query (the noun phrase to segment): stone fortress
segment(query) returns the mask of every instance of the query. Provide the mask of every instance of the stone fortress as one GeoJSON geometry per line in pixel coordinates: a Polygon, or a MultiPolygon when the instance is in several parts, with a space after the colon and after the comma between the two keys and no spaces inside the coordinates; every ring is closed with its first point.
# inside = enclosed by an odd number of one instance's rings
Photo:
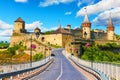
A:
{"type": "MultiPolygon", "coordinates": [[[[91,22],[89,20],[87,13],[86,13],[84,17],[84,20],[81,26],[81,28],[71,29],[71,25],[69,23],[66,28],[61,28],[61,26],[59,23],[58,28],[58,29],[49,34],[46,34],[42,32],[41,31],[38,27],[34,29],[34,32],[27,32],[27,30],[25,28],[25,21],[20,18],[20,17],[16,20],[15,20],[14,24],[14,28],[13,33],[11,37],[11,41],[10,46],[13,46],[20,43],[21,42],[23,42],[26,47],[27,45],[27,48],[30,48],[30,38],[32,38],[33,42],[33,43],[37,45],[37,43],[48,45],[54,45],[64,47],[67,49],[72,46],[70,46],[70,45],[72,42],[76,42],[76,40],[80,40],[78,41],[85,40],[93,40],[97,43],[103,43],[103,41],[115,41],[116,39],[114,32],[114,27],[111,17],[109,18],[108,25],[105,33],[103,30],[99,30],[97,29],[93,31],[91,29],[91,22]],[[37,36],[36,38],[36,34],[39,34],[38,38],[37,36]],[[68,45],[69,44],[69,47],[68,45]]],[[[80,46],[81,45],[75,45],[73,46],[79,49],[77,50],[79,50],[80,46]]],[[[77,51],[77,53],[81,53],[79,52],[81,51],[77,51]]],[[[40,48],[39,46],[38,50],[40,48]]]]}

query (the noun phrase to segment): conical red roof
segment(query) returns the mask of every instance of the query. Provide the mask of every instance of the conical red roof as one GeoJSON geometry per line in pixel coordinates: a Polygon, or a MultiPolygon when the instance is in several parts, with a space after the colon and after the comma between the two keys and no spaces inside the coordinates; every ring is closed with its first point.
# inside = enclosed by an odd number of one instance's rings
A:
{"type": "Polygon", "coordinates": [[[84,17],[84,22],[82,23],[90,23],[87,13],[86,13],[84,17]]]}
{"type": "Polygon", "coordinates": [[[111,18],[109,18],[108,25],[108,27],[114,27],[113,23],[111,18]]]}
{"type": "Polygon", "coordinates": [[[111,18],[110,16],[108,23],[107,30],[110,31],[114,31],[114,26],[111,18]]]}

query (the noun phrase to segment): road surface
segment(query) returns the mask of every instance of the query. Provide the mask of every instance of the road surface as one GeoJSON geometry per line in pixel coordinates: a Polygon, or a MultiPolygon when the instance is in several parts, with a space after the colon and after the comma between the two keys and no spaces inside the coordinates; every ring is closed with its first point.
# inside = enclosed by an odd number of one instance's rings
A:
{"type": "Polygon", "coordinates": [[[54,62],[43,72],[35,76],[28,80],[88,80],[85,76],[73,67],[73,66],[66,58],[62,53],[62,49],[57,49],[53,51],[54,52],[51,52],[55,54],[54,58],[54,62]]]}

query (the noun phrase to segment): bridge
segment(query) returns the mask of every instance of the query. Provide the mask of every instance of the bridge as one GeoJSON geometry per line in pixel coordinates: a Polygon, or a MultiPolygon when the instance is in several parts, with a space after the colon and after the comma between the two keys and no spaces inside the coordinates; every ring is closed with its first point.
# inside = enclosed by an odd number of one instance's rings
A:
{"type": "Polygon", "coordinates": [[[43,60],[37,62],[33,62],[32,65],[32,67],[31,68],[29,63],[24,64],[12,65],[9,70],[9,66],[5,66],[2,69],[2,66],[1,65],[1,69],[4,71],[0,73],[0,76],[1,80],[3,79],[10,80],[112,80],[111,77],[117,80],[120,80],[119,73],[120,75],[120,67],[115,65],[100,63],[91,62],[82,60],[76,57],[71,55],[62,49],[53,49],[52,52],[54,55],[43,60]]]}

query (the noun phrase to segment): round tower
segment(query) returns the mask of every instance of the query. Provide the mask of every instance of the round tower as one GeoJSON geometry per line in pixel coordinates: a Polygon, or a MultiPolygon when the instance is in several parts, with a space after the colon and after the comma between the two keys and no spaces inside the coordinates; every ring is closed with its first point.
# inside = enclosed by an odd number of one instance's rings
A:
{"type": "Polygon", "coordinates": [[[88,17],[86,8],[85,7],[86,13],[84,17],[84,20],[82,24],[82,32],[83,38],[87,39],[91,39],[91,24],[88,17]]]}
{"type": "Polygon", "coordinates": [[[107,34],[107,40],[114,40],[114,27],[111,17],[110,17],[108,22],[107,31],[106,30],[107,34]]]}
{"type": "Polygon", "coordinates": [[[13,32],[18,33],[26,33],[25,26],[25,21],[21,20],[23,19],[19,17],[18,19],[14,21],[15,23],[14,24],[14,28],[13,32]]]}
{"type": "Polygon", "coordinates": [[[40,33],[41,31],[37,26],[34,30],[34,33],[40,33]]]}

